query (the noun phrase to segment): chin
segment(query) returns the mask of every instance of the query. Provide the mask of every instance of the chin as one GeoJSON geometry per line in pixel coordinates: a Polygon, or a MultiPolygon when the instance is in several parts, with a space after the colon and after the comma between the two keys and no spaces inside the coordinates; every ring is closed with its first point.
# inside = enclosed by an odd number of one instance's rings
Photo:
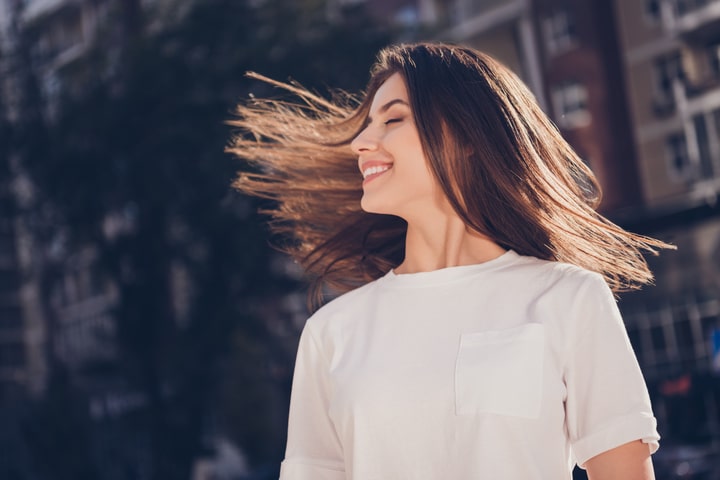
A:
{"type": "Polygon", "coordinates": [[[363,196],[360,203],[361,208],[365,213],[379,214],[396,215],[397,213],[392,208],[388,208],[388,205],[384,205],[380,202],[372,200],[363,196]]]}

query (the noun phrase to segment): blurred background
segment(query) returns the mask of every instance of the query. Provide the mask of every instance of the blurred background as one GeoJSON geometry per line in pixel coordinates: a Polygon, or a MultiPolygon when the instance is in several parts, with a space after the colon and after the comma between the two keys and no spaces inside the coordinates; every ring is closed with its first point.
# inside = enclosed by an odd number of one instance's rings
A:
{"type": "Polygon", "coordinates": [[[391,41],[438,40],[464,43],[495,55],[520,75],[575,149],[596,173],[606,193],[601,211],[625,228],[675,243],[680,249],[649,259],[657,277],[656,286],[622,296],[619,303],[650,389],[663,441],[655,460],[658,479],[720,479],[720,55],[720,0],[0,0],[0,480],[241,480],[277,478],[284,447],[291,378],[298,336],[307,315],[303,277],[297,267],[270,247],[272,240],[257,211],[262,205],[233,191],[229,185],[241,164],[223,151],[234,131],[224,123],[232,118],[234,105],[250,96],[279,96],[278,91],[243,77],[249,69],[280,80],[294,80],[326,96],[336,87],[355,92],[363,88],[377,49],[391,41]]]}

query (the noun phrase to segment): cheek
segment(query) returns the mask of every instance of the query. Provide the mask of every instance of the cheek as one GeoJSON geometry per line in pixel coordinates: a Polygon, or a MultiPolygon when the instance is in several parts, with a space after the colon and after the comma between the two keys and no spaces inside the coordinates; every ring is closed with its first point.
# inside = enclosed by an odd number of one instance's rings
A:
{"type": "Polygon", "coordinates": [[[407,124],[390,132],[385,136],[384,147],[394,157],[394,173],[397,179],[401,179],[403,184],[411,188],[417,193],[427,194],[428,192],[433,191],[439,187],[433,176],[423,151],[418,132],[412,124],[407,124]]]}
{"type": "Polygon", "coordinates": [[[410,176],[414,179],[414,183],[426,185],[436,183],[429,164],[422,148],[420,144],[414,144],[405,150],[406,167],[410,176]]]}
{"type": "Polygon", "coordinates": [[[393,148],[403,147],[409,149],[416,149],[421,148],[420,138],[417,130],[412,123],[406,123],[399,126],[386,133],[385,138],[386,143],[393,146],[393,148]]]}
{"type": "Polygon", "coordinates": [[[416,131],[410,128],[405,129],[400,129],[387,135],[385,144],[387,149],[392,152],[397,161],[404,163],[408,163],[412,165],[426,164],[421,143],[416,131]]]}

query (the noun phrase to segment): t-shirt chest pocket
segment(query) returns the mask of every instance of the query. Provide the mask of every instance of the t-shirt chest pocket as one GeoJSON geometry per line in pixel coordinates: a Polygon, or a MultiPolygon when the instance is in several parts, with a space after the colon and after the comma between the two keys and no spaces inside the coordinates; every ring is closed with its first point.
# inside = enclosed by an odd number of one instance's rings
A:
{"type": "Polygon", "coordinates": [[[482,413],[513,416],[533,419],[539,416],[542,399],[542,391],[544,344],[544,327],[540,324],[528,324],[509,329],[461,334],[460,345],[455,367],[455,398],[457,415],[471,415],[482,413]]]}

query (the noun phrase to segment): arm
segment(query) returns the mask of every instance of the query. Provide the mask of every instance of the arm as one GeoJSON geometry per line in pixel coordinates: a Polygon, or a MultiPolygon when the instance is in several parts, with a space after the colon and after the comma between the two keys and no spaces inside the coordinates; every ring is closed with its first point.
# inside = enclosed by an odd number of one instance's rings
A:
{"type": "Polygon", "coordinates": [[[580,468],[585,468],[593,458],[596,466],[594,480],[604,480],[610,478],[646,480],[643,476],[632,476],[630,472],[625,472],[623,465],[642,465],[644,458],[657,449],[659,439],[648,393],[638,364],[612,293],[600,276],[588,278],[577,292],[571,305],[572,319],[568,326],[568,353],[566,360],[565,380],[568,391],[565,405],[567,426],[574,456],[580,468]],[[602,473],[613,466],[629,476],[608,476],[602,473]]]}
{"type": "Polygon", "coordinates": [[[306,325],[301,336],[294,373],[290,406],[287,445],[285,459],[281,465],[280,480],[346,480],[342,444],[329,414],[330,401],[332,397],[332,388],[329,376],[329,365],[320,345],[306,325]]]}
{"type": "Polygon", "coordinates": [[[585,465],[588,473],[589,480],[654,480],[655,476],[648,445],[639,440],[622,445],[602,453],[588,460],[585,465]]]}

